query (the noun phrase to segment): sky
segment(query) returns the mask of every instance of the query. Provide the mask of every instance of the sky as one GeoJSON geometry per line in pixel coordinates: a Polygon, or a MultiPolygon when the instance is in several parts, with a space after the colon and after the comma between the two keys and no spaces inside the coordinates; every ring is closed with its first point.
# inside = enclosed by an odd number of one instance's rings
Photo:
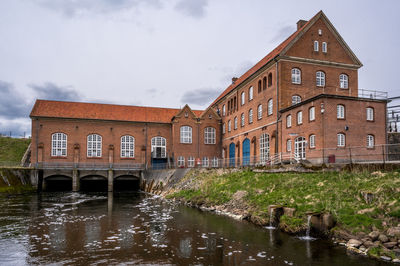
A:
{"type": "Polygon", "coordinates": [[[38,0],[0,0],[0,133],[16,136],[30,135],[30,123],[29,114],[36,99],[62,100],[178,108],[188,104],[194,109],[204,109],[230,84],[232,77],[241,75],[296,30],[296,22],[300,19],[310,20],[320,9],[324,12],[353,51],[364,65],[359,71],[359,88],[389,92],[389,96],[400,96],[400,90],[397,80],[397,66],[400,59],[400,37],[399,33],[400,21],[397,13],[400,8],[400,1],[341,0],[329,1],[316,0],[292,1],[239,0],[38,0]]]}

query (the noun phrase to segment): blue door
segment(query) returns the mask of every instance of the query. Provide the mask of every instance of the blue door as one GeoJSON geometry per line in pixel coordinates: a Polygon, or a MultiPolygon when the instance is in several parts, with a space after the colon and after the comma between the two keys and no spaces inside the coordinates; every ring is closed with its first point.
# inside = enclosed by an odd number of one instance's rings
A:
{"type": "Polygon", "coordinates": [[[243,163],[242,161],[243,166],[248,166],[250,163],[250,141],[247,137],[243,142],[242,149],[242,157],[243,163]]]}
{"type": "Polygon", "coordinates": [[[235,165],[235,144],[233,143],[232,142],[229,146],[229,166],[230,166],[234,167],[235,165]]]}

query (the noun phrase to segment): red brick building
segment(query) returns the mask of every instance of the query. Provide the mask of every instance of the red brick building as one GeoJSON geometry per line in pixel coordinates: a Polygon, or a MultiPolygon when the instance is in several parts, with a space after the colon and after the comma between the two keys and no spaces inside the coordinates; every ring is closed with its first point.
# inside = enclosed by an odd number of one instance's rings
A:
{"type": "Polygon", "coordinates": [[[192,167],[199,163],[205,166],[216,166],[222,163],[218,159],[224,158],[230,165],[274,162],[275,158],[305,160],[317,163],[339,161],[351,155],[351,147],[358,150],[353,155],[354,159],[373,159],[380,154],[375,145],[386,144],[386,100],[359,97],[358,80],[358,69],[363,66],[321,10],[309,21],[300,20],[297,24],[297,30],[277,47],[239,78],[232,79],[232,84],[204,111],[195,111],[186,106],[182,109],[175,109],[37,100],[32,112],[32,162],[129,163],[141,163],[154,166],[166,164],[182,167],[192,167]]]}

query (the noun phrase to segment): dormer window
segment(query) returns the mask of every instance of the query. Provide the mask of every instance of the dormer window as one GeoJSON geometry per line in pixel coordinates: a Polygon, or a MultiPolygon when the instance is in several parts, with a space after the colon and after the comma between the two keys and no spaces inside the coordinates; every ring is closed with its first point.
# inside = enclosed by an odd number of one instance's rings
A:
{"type": "Polygon", "coordinates": [[[319,50],[319,42],[318,41],[314,41],[314,51],[318,52],[319,50]]]}
{"type": "Polygon", "coordinates": [[[326,42],[322,42],[322,51],[323,53],[327,53],[327,43],[326,42]]]}

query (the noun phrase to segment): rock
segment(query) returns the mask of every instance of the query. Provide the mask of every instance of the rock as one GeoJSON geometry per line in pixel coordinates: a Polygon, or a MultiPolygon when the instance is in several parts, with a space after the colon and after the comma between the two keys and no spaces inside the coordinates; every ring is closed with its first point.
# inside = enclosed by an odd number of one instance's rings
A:
{"type": "Polygon", "coordinates": [[[382,234],[380,234],[378,238],[378,240],[382,242],[383,243],[385,243],[389,241],[388,237],[386,235],[382,234]]]}
{"type": "Polygon", "coordinates": [[[248,194],[247,191],[244,191],[240,190],[238,191],[232,196],[234,200],[239,201],[240,201],[248,194]]]}
{"type": "Polygon", "coordinates": [[[389,239],[390,241],[388,242],[398,242],[398,239],[395,237],[389,237],[389,239]]]}
{"type": "Polygon", "coordinates": [[[356,239],[351,239],[347,242],[347,246],[357,248],[362,245],[362,242],[360,240],[356,239]]]}
{"type": "Polygon", "coordinates": [[[386,234],[391,237],[395,237],[400,238],[400,227],[393,227],[388,229],[386,234]]]}
{"type": "Polygon", "coordinates": [[[375,247],[375,244],[371,241],[365,241],[363,244],[364,246],[368,248],[373,247],[375,247]]]}
{"type": "Polygon", "coordinates": [[[373,193],[361,191],[361,194],[367,204],[373,203],[372,202],[374,198],[374,194],[373,193]]]}
{"type": "Polygon", "coordinates": [[[391,261],[394,263],[400,263],[400,259],[396,259],[398,258],[394,259],[391,261]]]}
{"type": "Polygon", "coordinates": [[[375,208],[366,208],[368,209],[363,209],[358,211],[357,214],[362,214],[369,213],[373,212],[375,208]]]}
{"type": "Polygon", "coordinates": [[[378,231],[374,231],[368,234],[370,235],[368,235],[371,239],[372,241],[376,241],[377,240],[379,236],[379,232],[378,231]]]}
{"type": "Polygon", "coordinates": [[[393,260],[389,257],[385,256],[381,256],[380,258],[385,261],[390,261],[393,260]]]}
{"type": "Polygon", "coordinates": [[[398,242],[387,242],[383,244],[383,246],[389,249],[391,249],[398,244],[396,243],[398,242]]]}
{"type": "Polygon", "coordinates": [[[291,217],[293,217],[296,210],[295,208],[284,207],[283,210],[284,215],[291,217]]]}
{"type": "Polygon", "coordinates": [[[359,248],[360,251],[365,252],[367,248],[363,245],[362,244],[359,248]]]}
{"type": "Polygon", "coordinates": [[[378,240],[373,242],[374,244],[374,246],[380,246],[382,243],[378,240]]]}

